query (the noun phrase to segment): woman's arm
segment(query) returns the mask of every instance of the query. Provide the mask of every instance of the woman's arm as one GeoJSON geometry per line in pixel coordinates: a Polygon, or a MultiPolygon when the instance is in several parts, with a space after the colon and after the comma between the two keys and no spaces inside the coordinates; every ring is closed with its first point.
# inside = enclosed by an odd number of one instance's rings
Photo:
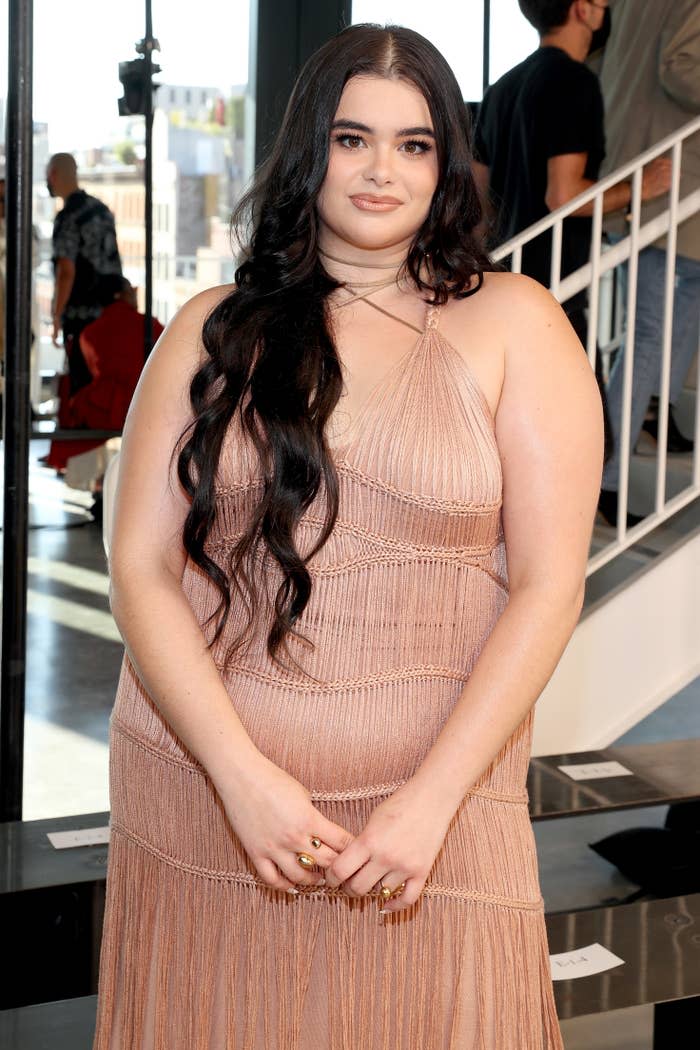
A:
{"type": "Polygon", "coordinates": [[[203,319],[218,297],[210,292],[191,300],[177,315],[151,355],[137,387],[124,427],[110,557],[110,597],[112,612],[132,662],[147,692],[179,737],[215,780],[244,768],[256,759],[255,749],[236,716],[181,583],[187,556],[180,537],[189,506],[170,461],[172,450],[192,415],[188,395],[189,380],[200,364],[200,333],[203,319]]]}
{"type": "Polygon", "coordinates": [[[503,468],[503,517],[510,592],[509,602],[489,637],[451,715],[415,777],[442,793],[448,806],[456,808],[530,710],[550,678],[578,621],[584,594],[586,565],[602,470],[603,435],[601,402],[591,368],[561,308],[538,283],[515,275],[508,280],[509,305],[503,388],[496,419],[497,439],[503,468]]]}
{"type": "Polygon", "coordinates": [[[505,350],[504,380],[496,420],[497,438],[503,469],[503,515],[510,590],[509,602],[488,638],[452,712],[414,776],[375,810],[364,830],[332,866],[328,879],[330,886],[346,880],[348,892],[363,894],[382,876],[390,887],[406,882],[404,893],[384,906],[389,912],[408,907],[418,899],[456,809],[533,706],[554,670],[578,619],[583,599],[585,570],[601,475],[603,447],[602,407],[593,374],[581,346],[561,308],[543,287],[526,277],[502,274],[477,294],[493,295],[493,336],[502,331],[505,350]]]}
{"type": "MultiPolygon", "coordinates": [[[[319,876],[307,874],[297,865],[293,851],[308,849],[309,834],[319,834],[329,846],[342,848],[351,837],[316,812],[305,789],[267,759],[253,744],[237,715],[181,584],[187,556],[180,536],[189,505],[177,479],[175,458],[171,466],[171,452],[190,418],[189,381],[205,357],[200,335],[204,318],[228,289],[213,289],[192,299],[169,325],[148,360],[134,396],[125,425],[120,462],[110,560],[112,610],[130,658],[145,689],[170,726],[208,773],[245,847],[267,884],[288,890],[294,882],[316,882],[319,876]],[[275,865],[292,877],[281,876],[275,865]]],[[[336,849],[315,850],[322,866],[334,860],[336,849]]]]}

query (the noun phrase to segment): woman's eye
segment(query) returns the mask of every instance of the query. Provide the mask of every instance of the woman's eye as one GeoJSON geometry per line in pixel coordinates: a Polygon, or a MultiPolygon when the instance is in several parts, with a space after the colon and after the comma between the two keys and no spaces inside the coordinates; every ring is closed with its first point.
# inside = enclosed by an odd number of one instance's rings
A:
{"type": "Polygon", "coordinates": [[[336,141],[348,149],[355,149],[359,148],[363,141],[361,137],[356,135],[341,135],[336,137],[336,141]]]}
{"type": "Polygon", "coordinates": [[[409,140],[403,144],[402,148],[406,152],[412,155],[418,155],[427,152],[431,149],[430,143],[418,140],[409,140]]]}

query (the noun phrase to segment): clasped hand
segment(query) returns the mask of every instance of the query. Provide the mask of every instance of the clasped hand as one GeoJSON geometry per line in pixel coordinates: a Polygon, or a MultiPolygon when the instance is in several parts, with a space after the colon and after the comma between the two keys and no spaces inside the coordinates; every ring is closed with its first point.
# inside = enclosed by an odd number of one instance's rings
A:
{"type": "Polygon", "coordinates": [[[326,871],[326,882],[331,888],[342,884],[344,892],[353,897],[361,897],[377,889],[380,884],[393,890],[405,883],[401,893],[383,904],[383,911],[392,912],[408,908],[418,900],[444,840],[452,816],[440,807],[435,796],[413,781],[408,781],[375,808],[362,832],[350,842],[326,871]]]}
{"type": "Polygon", "coordinates": [[[342,885],[344,892],[353,897],[360,897],[379,890],[380,883],[393,890],[405,883],[403,892],[382,905],[387,912],[408,908],[418,899],[444,839],[453,814],[445,809],[434,789],[415,779],[409,780],[375,808],[361,833],[354,837],[344,828],[323,816],[313,803],[310,793],[302,784],[261,755],[253,766],[217,788],[229,820],[263,882],[271,888],[296,893],[298,886],[314,887],[325,883],[332,888],[342,885]],[[297,859],[299,852],[310,853],[324,873],[302,868],[297,859]],[[323,842],[319,848],[312,848],[311,839],[315,835],[323,842]]]}

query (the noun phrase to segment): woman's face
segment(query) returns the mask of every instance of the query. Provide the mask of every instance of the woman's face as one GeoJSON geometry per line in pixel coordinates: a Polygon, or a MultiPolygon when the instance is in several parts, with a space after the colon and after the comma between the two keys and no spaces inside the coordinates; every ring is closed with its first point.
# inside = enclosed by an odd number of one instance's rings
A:
{"type": "Polygon", "coordinates": [[[332,125],[328,170],[317,201],[317,209],[321,225],[320,240],[326,250],[341,247],[341,242],[359,249],[372,250],[408,245],[427,216],[438,179],[438,163],[433,127],[427,102],[418,89],[408,82],[371,76],[350,79],[345,87],[332,125]]]}

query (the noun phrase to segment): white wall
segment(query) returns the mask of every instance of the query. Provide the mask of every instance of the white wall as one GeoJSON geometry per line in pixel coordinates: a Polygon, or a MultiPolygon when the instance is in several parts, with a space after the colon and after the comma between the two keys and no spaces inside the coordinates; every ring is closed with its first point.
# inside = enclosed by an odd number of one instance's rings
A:
{"type": "Polygon", "coordinates": [[[700,531],[655,561],[637,580],[620,588],[582,619],[536,707],[533,756],[606,747],[700,674],[700,531]]]}

